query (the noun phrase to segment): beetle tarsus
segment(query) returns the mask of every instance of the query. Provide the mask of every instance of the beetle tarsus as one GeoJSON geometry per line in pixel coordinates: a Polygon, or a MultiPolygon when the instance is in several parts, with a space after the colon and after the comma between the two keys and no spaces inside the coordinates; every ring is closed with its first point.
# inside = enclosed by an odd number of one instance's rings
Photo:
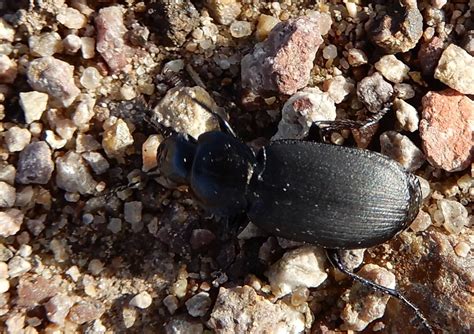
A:
{"type": "Polygon", "coordinates": [[[335,249],[326,249],[326,254],[329,261],[333,266],[353,279],[368,287],[381,292],[389,295],[399,300],[407,306],[413,310],[416,315],[422,323],[431,334],[435,333],[433,329],[427,320],[418,307],[411,302],[399,292],[397,290],[388,288],[378,284],[374,282],[359,276],[346,268],[342,261],[341,262],[339,251],[335,249]]]}
{"type": "Polygon", "coordinates": [[[345,120],[323,121],[315,121],[314,125],[318,127],[320,137],[324,142],[328,134],[332,132],[339,131],[347,129],[361,129],[366,128],[375,124],[381,120],[390,109],[391,104],[392,103],[388,104],[378,112],[372,116],[363,121],[344,119],[345,120]]]}

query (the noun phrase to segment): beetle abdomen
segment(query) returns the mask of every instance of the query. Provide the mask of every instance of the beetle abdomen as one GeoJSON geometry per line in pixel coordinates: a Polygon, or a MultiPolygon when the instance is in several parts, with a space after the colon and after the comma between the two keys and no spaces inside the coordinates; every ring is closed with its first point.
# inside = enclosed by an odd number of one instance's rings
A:
{"type": "Polygon", "coordinates": [[[325,144],[296,141],[277,141],[264,148],[266,157],[263,169],[252,181],[249,193],[252,205],[248,213],[251,221],[261,228],[271,233],[293,240],[310,242],[326,248],[337,248],[346,249],[370,247],[385,242],[402,230],[413,220],[419,209],[421,191],[415,177],[407,172],[396,162],[378,153],[369,151],[325,144]]]}

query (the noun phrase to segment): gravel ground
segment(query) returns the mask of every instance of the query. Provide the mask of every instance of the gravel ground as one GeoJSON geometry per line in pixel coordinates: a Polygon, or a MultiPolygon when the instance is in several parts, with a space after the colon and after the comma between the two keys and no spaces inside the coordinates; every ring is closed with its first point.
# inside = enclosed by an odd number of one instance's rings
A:
{"type": "Polygon", "coordinates": [[[206,1],[0,0],[0,331],[8,333],[334,333],[342,331],[372,333],[425,333],[412,311],[395,299],[369,291],[332,268],[319,248],[268,235],[242,217],[216,218],[203,211],[186,186],[174,186],[157,172],[156,149],[174,130],[196,137],[219,126],[208,109],[225,116],[243,142],[256,149],[275,139],[316,140],[311,125],[318,120],[350,120],[358,122],[374,118],[385,105],[392,105],[386,115],[369,128],[331,132],[327,139],[335,145],[359,146],[384,153],[418,176],[423,190],[423,205],[412,226],[384,245],[348,253],[345,260],[362,275],[388,287],[396,287],[419,307],[437,333],[472,333],[474,329],[474,235],[473,231],[474,167],[474,1],[316,1],[262,1],[210,0],[206,1]]]}

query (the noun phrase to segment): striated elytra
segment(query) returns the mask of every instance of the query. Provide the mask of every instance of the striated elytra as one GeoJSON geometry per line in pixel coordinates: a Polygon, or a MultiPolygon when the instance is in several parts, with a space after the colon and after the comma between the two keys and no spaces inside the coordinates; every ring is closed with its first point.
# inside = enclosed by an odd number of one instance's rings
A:
{"type": "Polygon", "coordinates": [[[419,309],[395,289],[390,289],[359,276],[346,268],[341,258],[340,250],[366,248],[384,243],[406,228],[417,216],[421,203],[421,190],[417,178],[403,169],[400,164],[376,152],[327,144],[290,140],[275,141],[264,147],[256,154],[236,137],[232,129],[223,119],[219,118],[221,126],[226,132],[213,131],[202,134],[197,140],[184,134],[174,134],[160,144],[157,154],[158,166],[163,176],[178,184],[187,184],[205,210],[219,216],[232,216],[245,212],[252,223],[269,233],[297,241],[303,241],[324,247],[330,263],[352,278],[369,287],[395,297],[411,308],[429,332],[434,333],[429,323],[419,309]]]}
{"type": "Polygon", "coordinates": [[[333,249],[350,249],[371,247],[385,242],[407,227],[417,215],[421,200],[421,191],[417,178],[404,170],[400,164],[376,152],[327,144],[290,140],[276,141],[262,148],[256,157],[249,148],[231,135],[221,132],[209,132],[203,134],[196,140],[181,134],[170,137],[161,144],[158,155],[160,169],[163,174],[177,183],[188,184],[199,201],[208,211],[221,216],[231,216],[245,211],[253,223],[269,233],[293,240],[306,242],[333,249]]]}

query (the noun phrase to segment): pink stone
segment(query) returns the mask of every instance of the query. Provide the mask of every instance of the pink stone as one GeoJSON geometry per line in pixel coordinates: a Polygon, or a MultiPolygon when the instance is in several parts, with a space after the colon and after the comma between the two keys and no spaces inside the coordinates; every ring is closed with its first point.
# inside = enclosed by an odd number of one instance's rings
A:
{"type": "Polygon", "coordinates": [[[474,114],[474,102],[464,95],[452,89],[448,89],[440,92],[429,92],[422,98],[422,119],[419,127],[422,140],[422,145],[428,160],[434,166],[451,172],[462,170],[468,167],[472,161],[474,153],[474,138],[473,134],[474,114]]]}
{"type": "Polygon", "coordinates": [[[30,62],[27,72],[28,82],[33,89],[42,92],[47,93],[52,99],[53,97],[55,103],[61,105],[59,106],[67,107],[71,105],[79,94],[80,91],[75,84],[73,76],[74,72],[74,67],[68,63],[50,56],[39,58],[30,62]]]}
{"type": "Polygon", "coordinates": [[[123,22],[123,14],[121,8],[118,6],[112,6],[101,9],[95,20],[95,23],[97,31],[97,40],[96,49],[101,55],[113,73],[124,69],[128,62],[127,56],[132,53],[132,49],[125,44],[124,37],[127,30],[123,22]]]}
{"type": "Polygon", "coordinates": [[[278,23],[273,29],[266,40],[260,43],[256,44],[254,50],[243,58],[241,63],[242,71],[242,86],[258,93],[274,91],[289,95],[293,94],[298,90],[306,86],[309,80],[311,71],[317,50],[322,42],[319,23],[315,17],[307,17],[303,16],[298,18],[278,23]]]}

